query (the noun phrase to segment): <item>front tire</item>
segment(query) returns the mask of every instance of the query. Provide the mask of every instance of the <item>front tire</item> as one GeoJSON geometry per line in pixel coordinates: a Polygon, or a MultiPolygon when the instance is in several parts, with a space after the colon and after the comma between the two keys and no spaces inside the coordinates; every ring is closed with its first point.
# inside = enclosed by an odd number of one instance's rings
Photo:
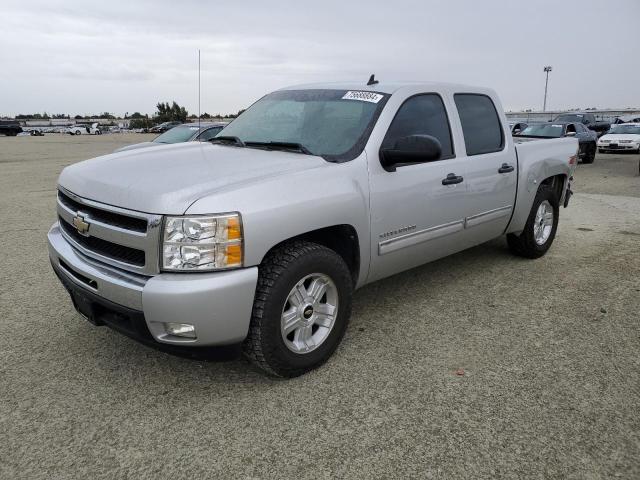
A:
{"type": "Polygon", "coordinates": [[[524,229],[519,236],[512,233],[507,235],[508,246],[513,254],[532,259],[539,258],[546,254],[552,243],[556,234],[559,216],[559,200],[554,190],[550,186],[542,185],[539,189],[534,200],[532,208],[524,229]]]}
{"type": "Polygon", "coordinates": [[[269,253],[260,266],[258,281],[248,336],[243,343],[243,353],[254,365],[272,375],[280,377],[296,377],[322,365],[333,353],[342,339],[350,317],[353,282],[348,268],[344,261],[336,252],[319,244],[303,241],[295,241],[282,246],[269,253]]]}

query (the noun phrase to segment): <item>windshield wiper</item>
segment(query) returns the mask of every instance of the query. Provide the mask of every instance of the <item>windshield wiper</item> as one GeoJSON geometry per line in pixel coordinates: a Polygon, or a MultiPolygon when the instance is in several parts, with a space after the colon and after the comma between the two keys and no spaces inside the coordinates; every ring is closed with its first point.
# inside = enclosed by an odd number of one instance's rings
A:
{"type": "Polygon", "coordinates": [[[308,155],[314,155],[308,148],[303,145],[299,143],[293,142],[281,142],[277,141],[273,142],[266,142],[248,141],[244,144],[249,147],[254,147],[270,149],[275,150],[285,150],[294,151],[308,155]]]}
{"type": "Polygon", "coordinates": [[[210,139],[209,142],[214,143],[223,142],[228,143],[232,143],[240,147],[244,147],[246,146],[244,142],[238,137],[234,136],[217,136],[210,139]]]}

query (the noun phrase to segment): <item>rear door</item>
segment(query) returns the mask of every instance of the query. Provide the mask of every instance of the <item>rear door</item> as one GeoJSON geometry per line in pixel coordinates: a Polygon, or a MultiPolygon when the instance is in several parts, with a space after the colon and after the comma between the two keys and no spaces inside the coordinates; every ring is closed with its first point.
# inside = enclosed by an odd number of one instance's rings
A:
{"type": "Polygon", "coordinates": [[[515,201],[518,172],[514,143],[506,136],[510,132],[505,132],[498,110],[491,97],[484,94],[462,92],[454,94],[454,101],[459,114],[460,126],[464,139],[464,152],[459,152],[460,157],[465,159],[467,189],[465,225],[465,236],[468,242],[477,244],[499,236],[504,232],[512,213],[515,201]]]}

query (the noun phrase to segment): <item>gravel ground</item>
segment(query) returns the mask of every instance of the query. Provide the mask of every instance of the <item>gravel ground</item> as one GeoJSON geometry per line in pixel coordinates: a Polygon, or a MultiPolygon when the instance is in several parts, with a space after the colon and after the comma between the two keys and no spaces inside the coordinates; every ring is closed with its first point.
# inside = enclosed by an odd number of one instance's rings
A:
{"type": "Polygon", "coordinates": [[[640,478],[640,181],[637,155],[598,155],[594,165],[579,165],[571,208],[562,211],[557,239],[547,256],[534,262],[512,257],[501,239],[363,288],[356,294],[352,321],[341,347],[324,367],[300,378],[283,382],[264,377],[239,359],[211,362],[187,360],[151,350],[105,328],[95,328],[78,316],[48,265],[45,235],[54,218],[55,179],[65,165],[144,139],[140,135],[69,136],[0,138],[0,238],[3,242],[0,294],[0,479],[205,478],[640,478]]]}

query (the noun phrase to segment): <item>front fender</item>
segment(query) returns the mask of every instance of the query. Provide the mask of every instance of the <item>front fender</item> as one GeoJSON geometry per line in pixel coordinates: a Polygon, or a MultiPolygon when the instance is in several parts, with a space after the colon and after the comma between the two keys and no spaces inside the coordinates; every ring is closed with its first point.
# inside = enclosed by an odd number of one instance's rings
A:
{"type": "Polygon", "coordinates": [[[186,214],[206,214],[237,211],[242,215],[244,246],[244,266],[255,266],[260,264],[270,249],[282,242],[308,232],[337,225],[351,225],[358,235],[360,254],[360,279],[365,279],[368,273],[370,257],[368,198],[368,184],[366,165],[362,157],[349,162],[339,164],[329,163],[320,167],[270,178],[263,181],[216,193],[199,200],[189,207],[186,214]]]}

